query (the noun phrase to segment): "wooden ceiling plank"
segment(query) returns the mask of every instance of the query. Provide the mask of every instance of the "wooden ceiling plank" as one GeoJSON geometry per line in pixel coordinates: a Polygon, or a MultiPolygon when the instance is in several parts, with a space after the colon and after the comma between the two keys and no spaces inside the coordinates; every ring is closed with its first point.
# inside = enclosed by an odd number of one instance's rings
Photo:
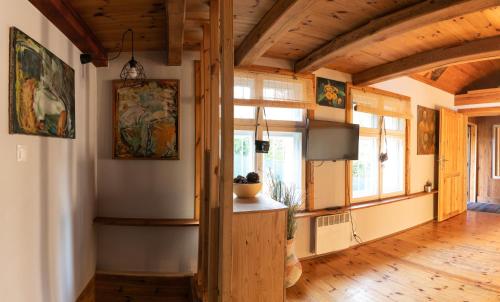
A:
{"type": "Polygon", "coordinates": [[[455,106],[469,105],[473,105],[491,103],[496,103],[500,102],[500,88],[495,88],[491,89],[486,89],[474,91],[471,91],[466,94],[455,95],[455,106]]]}
{"type": "Polygon", "coordinates": [[[91,54],[93,59],[93,64],[97,67],[103,67],[107,66],[107,52],[90,28],[68,1],[62,0],[29,0],[33,5],[57,27],[81,52],[91,54]]]}
{"type": "Polygon", "coordinates": [[[459,45],[431,50],[406,57],[396,61],[380,65],[353,75],[353,83],[356,85],[368,85],[398,77],[446,66],[462,63],[500,58],[500,35],[495,37],[487,38],[464,43],[459,45]]]}
{"type": "Polygon", "coordinates": [[[492,7],[500,5],[500,0],[446,0],[440,1],[428,0],[371,21],[365,25],[337,37],[321,47],[315,50],[295,63],[295,71],[299,72],[310,71],[314,71],[324,66],[338,58],[346,55],[350,52],[363,48],[364,46],[383,41],[394,36],[403,34],[428,25],[492,7]]]}
{"type": "Polygon", "coordinates": [[[165,5],[167,20],[167,65],[172,66],[180,66],[182,63],[182,54],[184,42],[184,31],[186,15],[186,0],[166,0],[165,5]]]}
{"type": "Polygon", "coordinates": [[[235,55],[235,66],[247,66],[251,65],[276,43],[283,34],[287,33],[290,28],[295,25],[314,3],[316,1],[302,0],[278,0],[257,24],[253,28],[236,50],[235,55]]]}
{"type": "Polygon", "coordinates": [[[484,107],[480,108],[459,109],[458,112],[463,114],[469,117],[491,116],[500,116],[500,107],[484,107]]]}

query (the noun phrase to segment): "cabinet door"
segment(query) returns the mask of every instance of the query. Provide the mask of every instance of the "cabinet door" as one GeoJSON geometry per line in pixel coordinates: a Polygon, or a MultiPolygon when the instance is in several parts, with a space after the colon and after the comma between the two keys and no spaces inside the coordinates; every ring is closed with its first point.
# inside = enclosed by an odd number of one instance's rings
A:
{"type": "Polygon", "coordinates": [[[233,219],[233,254],[232,277],[232,302],[283,302],[285,298],[284,285],[286,246],[286,210],[279,211],[234,214],[233,219]]]}

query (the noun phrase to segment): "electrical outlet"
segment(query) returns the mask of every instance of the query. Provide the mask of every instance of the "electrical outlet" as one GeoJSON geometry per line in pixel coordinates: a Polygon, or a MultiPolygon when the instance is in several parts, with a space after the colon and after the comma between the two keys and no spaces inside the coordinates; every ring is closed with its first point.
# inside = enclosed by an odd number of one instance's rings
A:
{"type": "Polygon", "coordinates": [[[28,153],[27,150],[27,146],[25,145],[17,145],[17,162],[27,162],[28,153]]]}

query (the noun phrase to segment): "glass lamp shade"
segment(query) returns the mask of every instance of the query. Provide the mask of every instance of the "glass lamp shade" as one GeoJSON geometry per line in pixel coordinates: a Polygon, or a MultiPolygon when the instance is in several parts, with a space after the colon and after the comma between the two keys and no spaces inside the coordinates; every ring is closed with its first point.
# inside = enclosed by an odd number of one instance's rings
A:
{"type": "Polygon", "coordinates": [[[131,86],[136,86],[141,85],[146,81],[146,77],[143,66],[132,57],[130,61],[129,61],[124,65],[120,74],[120,77],[123,81],[122,87],[131,86]]]}

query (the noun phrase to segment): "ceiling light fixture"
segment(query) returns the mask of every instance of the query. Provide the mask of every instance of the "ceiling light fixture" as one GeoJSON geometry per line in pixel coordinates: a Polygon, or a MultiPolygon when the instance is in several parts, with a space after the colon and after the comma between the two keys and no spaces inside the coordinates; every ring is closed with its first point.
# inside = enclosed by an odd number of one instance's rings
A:
{"type": "MultiPolygon", "coordinates": [[[[123,48],[123,42],[126,34],[129,32],[131,33],[131,44],[132,42],[131,49],[132,55],[130,60],[124,65],[120,74],[120,77],[123,81],[123,86],[131,86],[142,85],[146,79],[146,77],[143,66],[139,62],[135,60],[134,55],[134,35],[133,30],[129,29],[123,34],[122,41],[122,50],[123,48]]],[[[120,51],[119,55],[122,52],[120,51]]]]}
{"type": "MultiPolygon", "coordinates": [[[[117,54],[113,57],[107,60],[110,61],[117,59],[121,54],[123,52],[123,48],[126,35],[130,32],[131,34],[131,58],[123,67],[120,73],[120,77],[123,82],[121,87],[139,86],[143,84],[146,80],[146,75],[144,71],[144,67],[135,59],[134,54],[134,33],[132,29],[129,29],[123,33],[121,41],[120,48],[117,54]]],[[[92,61],[92,57],[89,53],[85,53],[80,55],[80,60],[83,65],[92,61]]]]}

